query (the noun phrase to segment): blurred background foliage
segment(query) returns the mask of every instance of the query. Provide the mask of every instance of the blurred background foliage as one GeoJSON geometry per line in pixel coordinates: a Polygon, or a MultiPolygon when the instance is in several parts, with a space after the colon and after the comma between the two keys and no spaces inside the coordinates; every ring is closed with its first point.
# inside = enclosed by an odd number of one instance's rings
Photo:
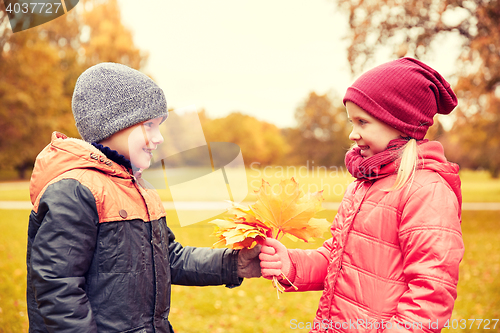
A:
{"type": "Polygon", "coordinates": [[[369,65],[378,51],[389,48],[398,57],[409,56],[422,59],[432,56],[433,44],[452,35],[459,37],[461,44],[461,53],[457,62],[453,88],[459,98],[459,108],[454,112],[456,119],[450,131],[438,133],[445,146],[445,150],[451,160],[458,162],[462,167],[487,169],[493,177],[498,177],[500,170],[500,44],[500,0],[376,0],[333,0],[349,16],[348,58],[353,74],[359,74],[369,65]]]}
{"type": "MultiPolygon", "coordinates": [[[[464,168],[488,170],[493,177],[498,177],[500,170],[500,46],[500,5],[499,0],[400,0],[333,0],[349,18],[348,45],[348,59],[354,76],[369,68],[379,50],[392,50],[394,57],[411,56],[425,60],[432,55],[433,43],[449,35],[459,36],[461,43],[461,53],[456,66],[456,72],[450,80],[460,100],[459,108],[454,112],[453,125],[446,130],[439,122],[429,130],[428,138],[440,140],[445,146],[449,159],[458,163],[464,168]]],[[[11,33],[4,5],[0,2],[0,170],[16,170],[18,178],[26,178],[37,154],[48,142],[52,131],[57,130],[72,136],[79,137],[73,122],[71,111],[71,97],[77,77],[88,67],[103,61],[119,62],[140,70],[144,68],[149,55],[134,45],[131,32],[122,24],[119,7],[116,0],[82,0],[78,6],[67,14],[46,24],[15,34],[11,33]]],[[[204,110],[199,111],[207,141],[227,141],[241,146],[246,165],[256,162],[262,165],[304,165],[308,161],[314,161],[315,165],[342,166],[345,152],[351,144],[347,138],[349,129],[340,97],[334,92],[322,95],[312,92],[296,107],[295,116],[298,124],[293,128],[280,128],[250,116],[237,112],[220,119],[210,119],[204,110]]]]}
{"type": "Polygon", "coordinates": [[[49,141],[51,132],[56,130],[78,137],[71,110],[71,98],[77,78],[86,68],[101,62],[109,61],[122,63],[136,69],[142,69],[147,59],[147,54],[134,46],[131,33],[122,24],[117,0],[103,1],[83,0],[74,10],[46,24],[13,34],[10,28],[4,4],[0,1],[0,170],[16,169],[20,178],[25,178],[37,155],[49,141]]]}
{"type": "MultiPolygon", "coordinates": [[[[500,23],[500,0],[332,0],[349,17],[348,54],[352,74],[356,76],[373,65],[378,51],[390,50],[395,57],[410,56],[425,60],[432,57],[433,45],[446,36],[459,36],[462,46],[455,73],[450,79],[460,101],[451,129],[438,122],[429,129],[428,138],[442,141],[449,159],[460,164],[462,168],[483,169],[498,178],[500,170],[500,23]]],[[[14,34],[10,29],[4,5],[0,0],[0,176],[9,175],[4,179],[27,178],[36,156],[49,141],[51,132],[56,130],[78,138],[71,111],[71,97],[77,78],[86,68],[100,62],[109,61],[122,63],[143,71],[149,55],[134,45],[131,32],[122,23],[117,0],[80,0],[80,5],[62,17],[40,26],[14,34]]],[[[257,162],[262,166],[304,165],[314,160],[315,166],[342,166],[345,151],[351,146],[347,136],[350,129],[340,97],[334,92],[321,95],[312,91],[302,99],[295,111],[297,125],[292,128],[281,128],[237,111],[223,118],[211,119],[203,109],[199,113],[207,142],[225,141],[239,144],[247,165],[257,162]]],[[[245,287],[223,292],[215,287],[196,290],[175,286],[173,297],[172,320],[180,332],[209,331],[218,332],[274,332],[289,327],[290,318],[307,321],[314,316],[319,294],[301,293],[284,295],[282,304],[276,300],[268,281],[260,280],[245,281],[245,287]]],[[[482,318],[499,318],[499,284],[498,211],[470,211],[463,214],[463,233],[467,251],[461,266],[459,290],[453,318],[459,319],[482,318]]],[[[24,272],[26,223],[11,223],[24,220],[29,212],[2,210],[0,216],[0,332],[27,332],[24,272]]],[[[498,201],[498,180],[493,181],[483,173],[465,173],[463,187],[465,201],[498,201]]],[[[184,245],[209,245],[214,241],[207,237],[213,229],[208,225],[197,225],[185,230],[175,223],[172,227],[184,245]]],[[[23,188],[0,192],[4,200],[29,200],[25,183],[23,188]]],[[[318,174],[317,178],[302,181],[318,184],[326,177],[318,174]]],[[[335,211],[325,211],[325,217],[332,221],[335,211]]],[[[340,201],[340,195],[327,198],[331,201],[340,201]]]]}

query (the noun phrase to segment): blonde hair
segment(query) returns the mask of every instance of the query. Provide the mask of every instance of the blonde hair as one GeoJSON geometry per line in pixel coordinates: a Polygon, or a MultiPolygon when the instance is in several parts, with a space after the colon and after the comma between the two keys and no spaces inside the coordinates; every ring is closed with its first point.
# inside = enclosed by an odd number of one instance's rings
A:
{"type": "Polygon", "coordinates": [[[416,140],[412,138],[408,142],[404,147],[401,157],[396,179],[392,187],[385,191],[396,191],[412,183],[417,169],[418,163],[418,156],[417,145],[416,140]]]}

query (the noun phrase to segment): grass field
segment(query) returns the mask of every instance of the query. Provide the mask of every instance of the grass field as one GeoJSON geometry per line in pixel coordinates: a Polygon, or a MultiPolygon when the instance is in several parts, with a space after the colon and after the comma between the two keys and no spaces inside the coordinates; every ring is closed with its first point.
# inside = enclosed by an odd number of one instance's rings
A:
{"type": "MultiPolygon", "coordinates": [[[[271,332],[308,331],[291,329],[290,321],[307,322],[313,319],[321,292],[291,293],[283,294],[278,300],[270,282],[261,278],[245,280],[241,287],[232,289],[221,287],[191,287],[173,286],[171,315],[170,319],[177,333],[206,332],[271,332]]],[[[446,329],[442,332],[489,332],[500,331],[500,322],[494,330],[492,319],[500,318],[500,244],[500,211],[464,211],[462,228],[466,251],[460,267],[460,279],[457,298],[452,319],[459,326],[460,320],[468,320],[466,329],[446,329]],[[478,320],[470,329],[471,319],[490,319],[488,331],[483,322],[477,330],[478,320]]],[[[0,333],[23,333],[28,332],[25,295],[26,281],[25,262],[28,210],[0,210],[0,333]]],[[[295,176],[305,191],[314,190],[314,186],[330,184],[330,188],[348,183],[351,177],[326,174],[324,170],[317,173],[298,173],[297,168],[293,173],[279,174],[280,169],[267,169],[267,175],[261,170],[249,170],[248,181],[250,189],[254,189],[263,176],[272,183],[278,183],[278,178],[295,176]]],[[[500,202],[500,179],[490,179],[486,173],[463,171],[462,175],[464,202],[500,202]]],[[[204,222],[180,228],[174,211],[168,211],[169,225],[175,233],[178,241],[184,245],[209,246],[216,240],[210,236],[214,227],[204,222]]],[[[29,200],[27,183],[0,183],[0,200],[29,200]]],[[[294,243],[286,238],[285,245],[291,248],[315,248],[321,245],[321,240],[308,244],[300,242],[294,243]]],[[[341,196],[332,192],[324,194],[328,201],[341,201],[341,196]]],[[[327,210],[319,213],[331,222],[337,211],[327,210]]],[[[163,192],[162,196],[164,200],[168,199],[169,192],[163,192]]],[[[254,199],[251,193],[246,200],[254,199]]]]}
{"type": "MultiPolygon", "coordinates": [[[[325,201],[340,202],[348,184],[352,182],[353,178],[349,174],[345,168],[340,168],[333,167],[329,169],[322,167],[313,167],[307,170],[304,166],[300,167],[291,166],[283,167],[251,168],[247,169],[247,176],[248,194],[245,201],[254,201],[256,197],[254,191],[260,187],[262,177],[272,184],[277,184],[281,179],[294,177],[299,183],[303,192],[314,192],[322,189],[325,201]]],[[[486,171],[476,171],[462,170],[460,174],[462,182],[463,202],[500,202],[500,179],[492,179],[486,171]]],[[[27,180],[22,182],[8,182],[0,183],[0,201],[29,201],[29,184],[27,180]]],[[[212,191],[201,191],[196,194],[198,201],[209,201],[214,200],[212,191]]],[[[163,201],[172,201],[172,196],[168,189],[158,190],[163,201]]],[[[181,196],[181,200],[193,200],[193,191],[189,191],[181,196]]]]}
{"type": "MultiPolygon", "coordinates": [[[[177,333],[214,332],[279,332],[298,331],[290,329],[290,321],[295,319],[299,322],[307,322],[313,319],[320,295],[320,292],[296,293],[283,294],[278,300],[270,281],[259,279],[245,280],[241,287],[233,289],[222,287],[191,287],[173,286],[171,320],[177,333]]],[[[465,319],[489,319],[500,318],[500,242],[500,212],[477,212],[464,212],[462,225],[466,252],[460,268],[460,280],[457,299],[452,319],[465,319]]],[[[20,333],[27,332],[27,320],[25,294],[25,258],[27,222],[29,210],[0,210],[0,333],[20,333]]],[[[210,235],[214,227],[205,223],[201,223],[182,228],[178,225],[171,225],[179,241],[184,245],[209,246],[215,241],[210,235]]],[[[316,248],[322,242],[307,244],[285,240],[285,244],[291,248],[316,248]]],[[[443,330],[443,332],[481,332],[474,327],[466,330],[443,330]]],[[[329,220],[333,219],[336,211],[325,211],[320,213],[329,220]]],[[[490,333],[496,330],[483,330],[490,333]]]]}

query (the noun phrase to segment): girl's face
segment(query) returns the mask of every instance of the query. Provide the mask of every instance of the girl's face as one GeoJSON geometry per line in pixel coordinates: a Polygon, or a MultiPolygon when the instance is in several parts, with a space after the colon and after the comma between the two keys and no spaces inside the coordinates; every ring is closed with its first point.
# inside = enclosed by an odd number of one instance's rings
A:
{"type": "Polygon", "coordinates": [[[116,133],[109,138],[104,140],[100,143],[113,149],[127,158],[136,167],[143,170],[149,168],[152,155],[152,151],[156,149],[158,145],[164,141],[159,129],[159,125],[165,120],[165,116],[148,120],[125,129],[116,133]]]}
{"type": "Polygon", "coordinates": [[[348,118],[353,127],[348,139],[356,142],[357,146],[361,148],[361,155],[364,157],[370,157],[386,149],[391,140],[399,138],[404,135],[401,132],[373,117],[358,106],[349,101],[346,104],[348,118]]]}

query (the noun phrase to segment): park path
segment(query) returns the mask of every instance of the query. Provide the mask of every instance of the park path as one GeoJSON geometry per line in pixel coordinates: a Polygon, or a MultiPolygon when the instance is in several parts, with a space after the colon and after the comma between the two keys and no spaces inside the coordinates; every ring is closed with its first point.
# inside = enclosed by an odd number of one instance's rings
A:
{"type": "MultiPolygon", "coordinates": [[[[174,203],[170,201],[163,202],[163,206],[168,210],[176,209],[181,210],[219,210],[227,208],[227,203],[223,202],[197,201],[188,201],[176,202],[174,207],[174,203]]],[[[465,202],[462,206],[463,211],[496,211],[500,210],[500,202],[465,202]]],[[[27,201],[0,201],[0,209],[21,210],[31,210],[32,206],[31,202],[27,201]]],[[[323,202],[322,206],[324,209],[333,210],[337,210],[341,202],[323,202]]],[[[248,205],[254,202],[242,202],[243,205],[248,205]]]]}
{"type": "MultiPolygon", "coordinates": [[[[175,204],[171,201],[164,201],[163,204],[166,210],[171,210],[176,209],[186,211],[190,210],[194,211],[207,210],[219,210],[227,208],[227,203],[223,202],[197,201],[188,201],[176,202],[175,204]]],[[[465,211],[500,211],[500,202],[464,202],[461,208],[465,211]]],[[[27,201],[0,201],[0,209],[31,210],[32,208],[31,202],[27,201]]],[[[25,189],[29,187],[29,181],[24,181],[20,182],[0,182],[0,190],[25,189]]],[[[337,210],[341,202],[323,202],[322,206],[324,209],[333,210],[337,210]]],[[[243,205],[248,205],[253,204],[253,202],[242,202],[243,205]]]]}

